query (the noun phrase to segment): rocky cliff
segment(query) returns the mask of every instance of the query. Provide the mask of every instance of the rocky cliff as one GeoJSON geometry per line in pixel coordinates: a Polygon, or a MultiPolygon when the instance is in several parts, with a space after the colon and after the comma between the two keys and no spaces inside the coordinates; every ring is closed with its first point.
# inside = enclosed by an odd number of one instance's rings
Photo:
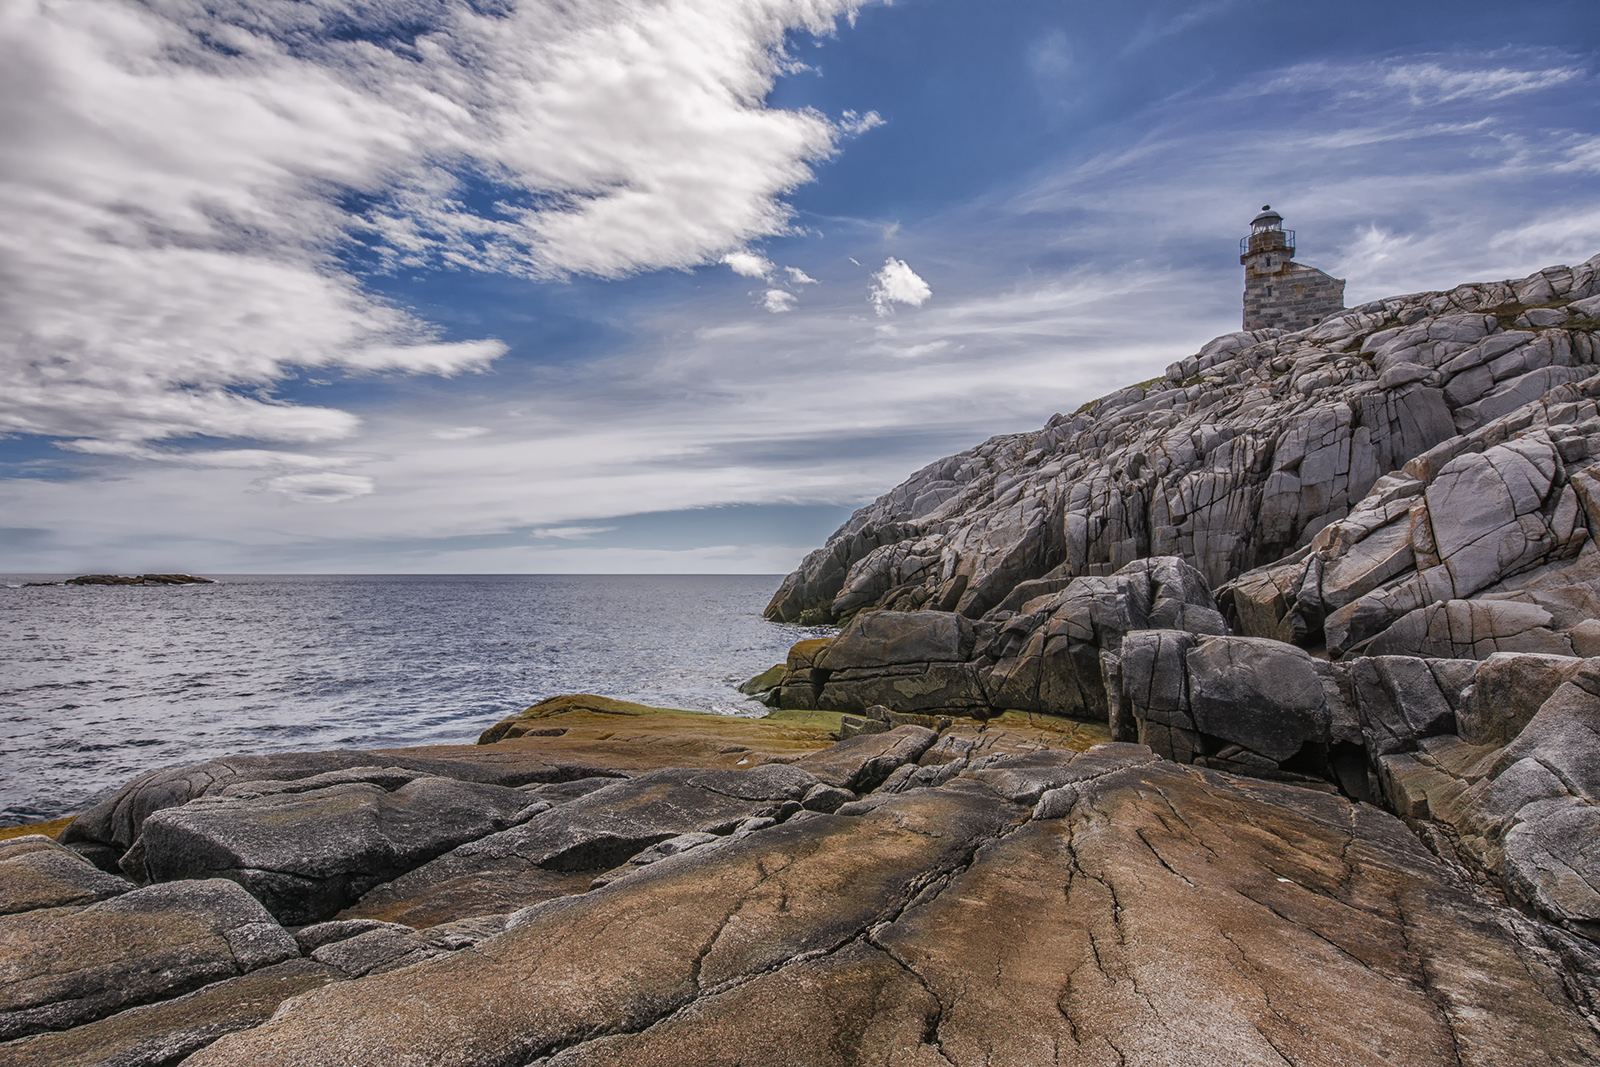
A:
{"type": "MultiPolygon", "coordinates": [[[[998,437],[927,467],[856,514],[784,581],[767,609],[769,618],[834,622],[868,609],[955,611],[974,619],[1003,613],[1080,575],[1105,575],[1146,556],[1176,555],[1195,567],[1213,587],[1304,548],[1324,527],[1351,516],[1381,477],[1457,437],[1434,457],[1482,450],[1516,431],[1486,428],[1549,395],[1537,418],[1577,426],[1585,417],[1572,407],[1600,388],[1574,389],[1600,369],[1600,256],[1575,267],[1552,267],[1524,279],[1386,299],[1347,310],[1297,334],[1267,330],[1226,335],[1170,366],[1163,378],[1136,385],[1051,419],[1041,431],[998,437]]],[[[1542,543],[1506,566],[1521,568],[1557,545],[1542,543]]],[[[1408,477],[1438,470],[1443,458],[1408,477]]]]}

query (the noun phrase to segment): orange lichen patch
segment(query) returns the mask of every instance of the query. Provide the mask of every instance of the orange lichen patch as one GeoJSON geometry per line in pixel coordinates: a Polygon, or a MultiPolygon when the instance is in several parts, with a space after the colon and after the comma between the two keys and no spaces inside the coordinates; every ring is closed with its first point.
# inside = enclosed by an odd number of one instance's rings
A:
{"type": "Polygon", "coordinates": [[[58,836],[72,820],[76,816],[67,816],[57,819],[38,823],[0,828],[0,841],[27,835],[38,834],[54,838],[58,836]]]}
{"type": "Polygon", "coordinates": [[[814,667],[817,656],[832,643],[833,638],[815,638],[801,641],[792,646],[787,659],[787,668],[792,671],[809,669],[814,667]]]}
{"type": "MultiPolygon", "coordinates": [[[[661,767],[740,767],[775,761],[787,762],[835,742],[839,729],[839,713],[810,711],[774,711],[758,719],[643,705],[590,694],[574,694],[547,699],[494,725],[481,736],[477,745],[437,746],[404,750],[410,755],[467,760],[480,763],[546,762],[574,768],[591,765],[597,772],[632,774],[661,767]]],[[[572,777],[573,770],[559,776],[572,777]]]]}

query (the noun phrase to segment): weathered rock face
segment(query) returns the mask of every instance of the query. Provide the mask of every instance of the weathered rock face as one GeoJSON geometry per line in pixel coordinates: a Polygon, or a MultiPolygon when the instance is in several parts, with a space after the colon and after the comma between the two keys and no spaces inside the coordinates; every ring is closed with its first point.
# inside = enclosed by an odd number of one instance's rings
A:
{"type": "Polygon", "coordinates": [[[804,798],[821,780],[800,767],[773,764],[743,771],[668,769],[618,781],[557,806],[549,805],[516,828],[483,835],[374,889],[344,914],[348,917],[376,917],[429,926],[448,917],[510,911],[551,898],[585,890],[595,877],[653,845],[689,833],[729,834],[750,820],[773,819],[800,811],[804,798]]]}
{"type": "Polygon", "coordinates": [[[253,898],[232,881],[212,880],[148,887],[83,907],[46,907],[0,917],[0,1040],[82,1024],[128,1007],[190,991],[196,987],[300,956],[294,941],[253,898]]]}
{"type": "MultiPolygon", "coordinates": [[[[52,842],[21,838],[0,855],[0,894],[30,855],[77,865],[63,892],[122,892],[96,903],[51,906],[45,896],[0,923],[0,1064],[368,1065],[669,1064],[1064,1063],[1295,1062],[1521,1065],[1594,1063],[1600,1044],[1588,1020],[1600,1005],[1600,951],[1589,942],[1575,887],[1545,878],[1541,922],[1499,905],[1387,814],[1330,793],[1163,761],[1143,745],[1111,743],[1080,751],[1084,728],[1011,712],[991,720],[891,727],[785,763],[645,770],[507,788],[463,783],[392,767],[247,783],[156,812],[142,830],[222,810],[237,838],[255,847],[276,832],[286,854],[318,854],[327,831],[260,801],[308,801],[366,787],[393,796],[422,782],[516,794],[536,810],[521,825],[481,837],[366,894],[373,911],[286,931],[233,880],[180,880],[133,890],[52,842]],[[531,871],[557,881],[518,895],[531,871]]],[[[1496,685],[1555,685],[1490,779],[1499,792],[1479,806],[1502,819],[1511,782],[1565,746],[1561,731],[1589,726],[1590,676],[1562,661],[1509,666],[1500,659],[1496,685]]],[[[1236,698],[1264,704],[1275,691],[1311,705],[1304,651],[1267,642],[1164,630],[1129,634],[1125,659],[1153,632],[1184,644],[1184,663],[1221,655],[1236,698]]],[[[1547,851],[1584,877],[1583,834],[1526,837],[1537,807],[1551,828],[1573,816],[1542,793],[1485,832],[1531,880],[1557,870],[1547,851]]],[[[564,735],[502,740],[516,751],[564,744],[564,735]]],[[[1405,754],[1422,769],[1442,735],[1405,754]]],[[[1552,762],[1556,774],[1584,777],[1582,759],[1552,762]]]]}
{"type": "Polygon", "coordinates": [[[1351,796],[1378,801],[1414,823],[1438,848],[1483,872],[1511,898],[1585,937],[1600,934],[1600,714],[1600,661],[1534,654],[1498,654],[1484,661],[1388,656],[1358,658],[1332,664],[1316,661],[1299,648],[1262,638],[1199,638],[1173,631],[1149,631],[1130,636],[1124,656],[1126,697],[1146,745],[1176,761],[1286,779],[1309,775],[1336,783],[1351,796]]]}
{"type": "Polygon", "coordinates": [[[1600,1053],[1600,1044],[1549,962],[1583,946],[1484,901],[1390,817],[1335,797],[1159,763],[1128,753],[1044,794],[1073,793],[1051,818],[1038,817],[969,776],[891,796],[855,815],[810,814],[712,850],[678,854],[601,889],[536,909],[478,947],[382,975],[328,985],[287,1005],[266,1024],[224,1038],[187,1061],[192,1065],[546,1064],[778,1064],[1203,1063],[1225,1033],[1227,1063],[1584,1064],[1600,1053]]]}
{"type": "Polygon", "coordinates": [[[442,778],[507,787],[576,781],[600,776],[620,777],[666,767],[735,767],[795,758],[830,744],[839,727],[836,713],[780,713],[761,720],[737,719],[655,708],[589,695],[552,697],[488,729],[481,744],[365,752],[339,751],[231,757],[195,765],[162,769],[139,777],[70,822],[60,841],[113,869],[137,838],[149,815],[199,798],[262,790],[285,794],[320,775],[384,767],[442,778]]]}
{"type": "Polygon", "coordinates": [[[225,877],[241,883],[283,923],[304,924],[330,918],[374,886],[389,881],[458,845],[507,828],[532,806],[530,796],[513,788],[463,782],[390,769],[368,768],[315,777],[280,790],[259,781],[243,796],[212,796],[154,813],[143,824],[140,836],[123,860],[123,869],[142,882],[225,877]],[[326,777],[362,779],[326,784],[326,777]]]}
{"type": "Polygon", "coordinates": [[[993,707],[1050,713],[1092,721],[1108,721],[1117,737],[1132,737],[1131,727],[1115,715],[1121,652],[1127,634],[1152,628],[1176,628],[1213,635],[1227,631],[1201,575],[1182,561],[1170,556],[1133,562],[1111,576],[1074,578],[1063,589],[1022,602],[1018,614],[1005,621],[988,651],[995,662],[987,688],[993,707]]]}
{"type": "MultiPolygon", "coordinates": [[[[1032,433],[1000,437],[927,467],[856,514],[787,578],[766,609],[769,617],[795,622],[805,612],[837,620],[867,609],[956,611],[975,620],[993,610],[1018,610],[1011,597],[1022,583],[1109,574],[1144,556],[1178,555],[1196,567],[1213,587],[1301,547],[1324,526],[1348,516],[1383,476],[1460,434],[1470,433],[1595,372],[1597,323],[1590,304],[1600,291],[1600,256],[1576,267],[1553,267],[1527,278],[1378,301],[1333,315],[1311,329],[1287,335],[1272,330],[1227,335],[1169,368],[1166,380],[1124,389],[1032,433]]],[[[1544,532],[1526,523],[1518,544],[1483,544],[1461,557],[1468,576],[1481,576],[1487,558],[1502,572],[1520,552],[1527,562],[1565,546],[1551,500],[1506,481],[1507,521],[1541,512],[1544,532]]],[[[1385,582],[1408,564],[1396,530],[1369,547],[1370,564],[1334,579],[1333,588],[1354,600],[1363,581],[1385,582]]],[[[1461,468],[1438,491],[1469,488],[1499,476],[1461,468]]],[[[1474,526],[1444,535],[1451,550],[1465,549],[1490,530],[1474,526]]],[[[1298,586],[1283,584],[1274,618],[1288,619],[1298,586]]],[[[1251,635],[1279,636],[1248,624],[1251,635]]]]}
{"type": "Polygon", "coordinates": [[[1372,653],[1481,658],[1500,650],[1565,654],[1594,652],[1600,611],[1600,555],[1591,533],[1600,516],[1593,508],[1589,487],[1600,483],[1600,377],[1562,385],[1477,430],[1451,438],[1379,481],[1352,513],[1319,531],[1305,550],[1278,563],[1241,575],[1222,592],[1244,632],[1313,642],[1324,635],[1330,654],[1372,653]]]}
{"type": "Polygon", "coordinates": [[[1177,558],[1161,557],[1131,563],[1113,575],[1079,577],[1059,583],[1026,583],[1030,595],[1018,608],[975,623],[957,613],[873,611],[858,613],[836,638],[797,643],[776,692],[779,708],[820,708],[858,714],[878,704],[901,714],[991,716],[1008,709],[1104,722],[1110,720],[1118,659],[1125,634],[1154,627],[1177,627],[1210,635],[1227,630],[1201,575],[1177,558]]]}
{"type": "Polygon", "coordinates": [[[216,981],[184,996],[122,1011],[109,1017],[64,1031],[47,1033],[0,1044],[0,1067],[158,1067],[175,1063],[226,1034],[253,1027],[267,1020],[285,1000],[344,977],[336,968],[298,957],[238,977],[216,981]]]}

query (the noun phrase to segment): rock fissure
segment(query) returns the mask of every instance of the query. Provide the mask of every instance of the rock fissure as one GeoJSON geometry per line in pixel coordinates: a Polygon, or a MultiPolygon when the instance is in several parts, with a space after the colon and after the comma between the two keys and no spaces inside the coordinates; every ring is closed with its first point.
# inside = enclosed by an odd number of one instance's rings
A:
{"type": "Polygon", "coordinates": [[[1402,901],[1398,895],[1390,898],[1398,920],[1397,924],[1405,949],[1413,964],[1413,968],[1417,976],[1415,980],[1428,999],[1451,1042],[1450,1054],[1456,1067],[1466,1067],[1463,1057],[1460,1038],[1447,993],[1439,988],[1429,972],[1426,959],[1413,943],[1411,924],[1402,901]]]}

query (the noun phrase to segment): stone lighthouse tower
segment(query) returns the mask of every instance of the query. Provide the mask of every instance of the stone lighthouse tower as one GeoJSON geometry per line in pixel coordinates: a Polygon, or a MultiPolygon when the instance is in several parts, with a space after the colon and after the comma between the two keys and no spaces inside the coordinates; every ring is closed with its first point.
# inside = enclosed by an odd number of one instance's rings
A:
{"type": "Polygon", "coordinates": [[[1342,310],[1345,282],[1316,269],[1293,261],[1295,253],[1295,231],[1283,229],[1281,216],[1266,205],[1252,221],[1250,234],[1240,242],[1240,261],[1245,267],[1245,288],[1243,302],[1243,328],[1249,330],[1271,327],[1293,332],[1314,326],[1332,313],[1342,310]]]}

